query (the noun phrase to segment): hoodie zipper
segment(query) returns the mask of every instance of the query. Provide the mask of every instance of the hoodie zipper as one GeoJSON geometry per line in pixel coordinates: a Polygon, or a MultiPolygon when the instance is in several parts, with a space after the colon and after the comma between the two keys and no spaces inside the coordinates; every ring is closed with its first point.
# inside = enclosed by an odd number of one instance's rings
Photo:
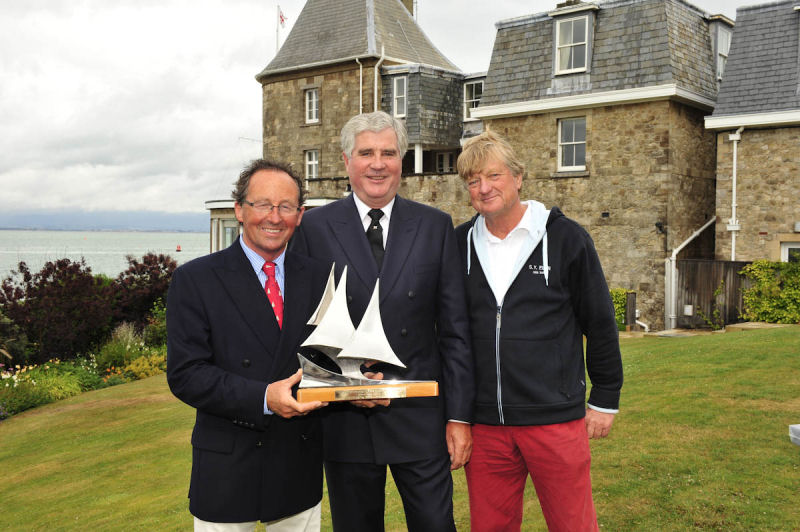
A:
{"type": "Polygon", "coordinates": [[[497,404],[499,416],[499,421],[501,425],[504,425],[504,418],[502,400],[501,369],[500,371],[500,337],[501,325],[502,305],[498,305],[496,308],[496,325],[495,346],[497,393],[497,404]]]}

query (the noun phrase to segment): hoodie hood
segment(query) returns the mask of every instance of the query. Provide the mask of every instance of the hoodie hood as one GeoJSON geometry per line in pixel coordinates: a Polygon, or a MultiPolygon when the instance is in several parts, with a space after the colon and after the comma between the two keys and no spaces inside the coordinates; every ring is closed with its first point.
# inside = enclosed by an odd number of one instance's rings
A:
{"type": "Polygon", "coordinates": [[[557,218],[564,215],[556,206],[549,210],[540,202],[532,200],[522,202],[527,206],[526,211],[517,227],[524,227],[527,231],[527,237],[520,250],[507,286],[494,286],[497,282],[487,269],[489,264],[488,249],[488,230],[483,215],[477,215],[472,219],[467,236],[466,262],[468,276],[471,268],[471,246],[475,246],[476,254],[487,274],[487,278],[499,304],[501,304],[505,294],[511,283],[535,248],[542,242],[542,265],[546,285],[549,280],[549,272],[547,242],[547,227],[557,218]]]}

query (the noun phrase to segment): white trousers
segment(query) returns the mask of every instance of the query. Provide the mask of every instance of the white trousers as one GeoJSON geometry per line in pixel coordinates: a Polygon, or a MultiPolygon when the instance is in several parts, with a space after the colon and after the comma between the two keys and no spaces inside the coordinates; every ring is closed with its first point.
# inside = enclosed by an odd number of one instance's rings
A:
{"type": "MultiPolygon", "coordinates": [[[[321,508],[321,502],[313,507],[300,513],[277,520],[265,523],[267,532],[320,532],[321,508]]],[[[194,517],[194,532],[254,532],[257,522],[229,523],[216,523],[204,521],[194,517]]]]}

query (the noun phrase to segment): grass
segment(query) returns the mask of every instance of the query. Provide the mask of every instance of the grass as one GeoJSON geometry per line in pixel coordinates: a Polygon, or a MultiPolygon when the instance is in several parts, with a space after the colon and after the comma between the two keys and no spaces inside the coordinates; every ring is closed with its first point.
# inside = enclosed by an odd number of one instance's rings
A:
{"type": "MultiPolygon", "coordinates": [[[[787,425],[800,422],[800,326],[680,338],[623,339],[623,360],[626,376],[621,412],[609,438],[592,442],[594,496],[603,530],[800,530],[800,449],[789,442],[787,425]]],[[[0,423],[0,530],[191,530],[186,497],[191,459],[189,441],[194,411],[170,396],[163,374],[140,381],[91,392],[26,412],[0,423]]],[[[468,501],[463,471],[454,474],[456,520],[459,530],[469,529],[468,501]]],[[[387,485],[387,530],[405,530],[400,500],[391,482],[387,485]]],[[[531,485],[528,485],[523,530],[546,530],[531,485]]],[[[323,530],[330,530],[327,502],[323,502],[323,530]]]]}

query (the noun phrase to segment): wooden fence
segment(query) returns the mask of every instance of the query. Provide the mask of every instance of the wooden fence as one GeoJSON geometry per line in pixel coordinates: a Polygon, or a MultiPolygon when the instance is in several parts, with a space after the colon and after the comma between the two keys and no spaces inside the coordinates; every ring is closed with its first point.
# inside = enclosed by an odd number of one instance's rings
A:
{"type": "Polygon", "coordinates": [[[703,316],[710,320],[715,320],[714,313],[715,309],[719,309],[719,323],[726,324],[741,322],[742,302],[742,289],[750,287],[750,282],[739,272],[750,262],[740,262],[694,259],[676,260],[677,274],[677,328],[705,328],[709,326],[703,316]],[[715,297],[714,292],[721,287],[720,293],[715,297]]]}

